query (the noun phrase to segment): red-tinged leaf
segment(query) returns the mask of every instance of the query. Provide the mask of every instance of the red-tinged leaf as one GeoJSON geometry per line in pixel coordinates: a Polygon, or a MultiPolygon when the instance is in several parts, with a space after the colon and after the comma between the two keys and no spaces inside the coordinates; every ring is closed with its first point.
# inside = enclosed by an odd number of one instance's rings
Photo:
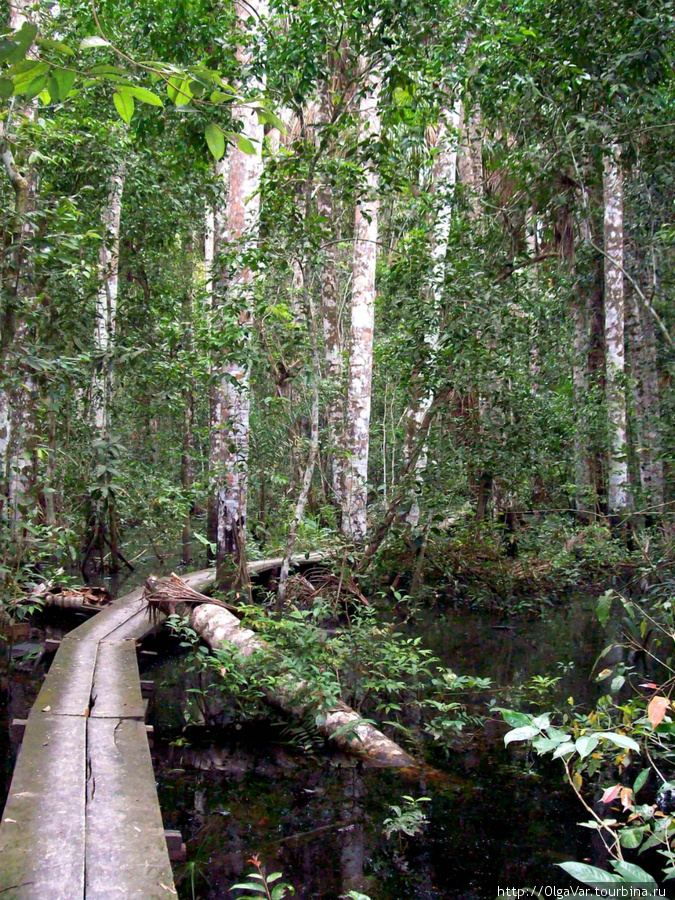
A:
{"type": "Polygon", "coordinates": [[[656,689],[659,687],[654,683],[643,683],[638,686],[642,688],[656,689]]]}
{"type": "Polygon", "coordinates": [[[651,700],[648,706],[648,717],[653,729],[654,729],[663,721],[666,711],[671,704],[669,699],[667,697],[659,696],[654,696],[651,700]]]}
{"type": "Polygon", "coordinates": [[[631,788],[627,787],[623,787],[621,790],[620,795],[622,807],[625,811],[631,808],[632,802],[632,798],[633,792],[631,788]]]}
{"type": "Polygon", "coordinates": [[[608,788],[603,792],[602,798],[602,802],[606,804],[610,803],[618,797],[622,789],[622,785],[615,785],[608,788]]]}

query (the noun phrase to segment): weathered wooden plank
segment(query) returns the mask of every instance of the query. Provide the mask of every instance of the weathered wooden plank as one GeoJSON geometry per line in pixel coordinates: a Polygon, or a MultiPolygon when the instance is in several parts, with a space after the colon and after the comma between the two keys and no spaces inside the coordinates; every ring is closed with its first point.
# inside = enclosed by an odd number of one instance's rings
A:
{"type": "Polygon", "coordinates": [[[86,718],[82,716],[55,715],[34,710],[29,718],[0,827],[0,894],[10,900],[84,900],[85,837],[85,810],[86,718]]]}
{"type": "Polygon", "coordinates": [[[139,588],[120,598],[119,598],[95,616],[84,623],[68,635],[66,639],[73,640],[91,640],[95,641],[106,640],[108,635],[120,626],[124,624],[134,615],[144,609],[146,604],[142,599],[143,589],[139,588]]]}
{"type": "Polygon", "coordinates": [[[89,717],[88,722],[88,753],[90,772],[87,788],[86,837],[86,900],[113,900],[137,898],[141,900],[174,900],[176,896],[144,724],[132,719],[98,719],[89,717]]]}
{"type": "Polygon", "coordinates": [[[96,718],[133,718],[144,720],[146,706],[141,694],[139,673],[134,640],[111,643],[102,640],[98,645],[98,653],[91,698],[91,709],[90,716],[96,718]]]}
{"type": "Polygon", "coordinates": [[[72,641],[66,638],[61,644],[52,662],[33,709],[61,715],[84,715],[89,705],[97,654],[97,642],[72,641]]]}

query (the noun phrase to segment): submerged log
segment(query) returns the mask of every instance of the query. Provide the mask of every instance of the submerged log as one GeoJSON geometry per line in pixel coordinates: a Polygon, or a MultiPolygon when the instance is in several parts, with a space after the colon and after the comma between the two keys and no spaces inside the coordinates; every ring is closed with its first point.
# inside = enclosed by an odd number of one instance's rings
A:
{"type": "MultiPolygon", "coordinates": [[[[183,608],[189,617],[189,625],[212,650],[222,649],[226,644],[234,645],[245,658],[259,651],[269,650],[264,641],[250,629],[244,628],[226,606],[194,590],[175,574],[168,579],[158,579],[152,576],[146,582],[145,599],[165,610],[176,611],[180,604],[188,602],[183,608]]],[[[360,755],[372,765],[380,767],[406,767],[415,765],[414,759],[397,744],[386,736],[347,705],[340,702],[329,709],[317,727],[322,736],[333,741],[342,751],[360,755]]],[[[284,711],[300,717],[317,710],[320,704],[317,690],[313,690],[311,685],[288,674],[275,690],[266,694],[268,702],[284,711]]],[[[284,656],[278,655],[280,671],[284,666],[284,656]]]]}

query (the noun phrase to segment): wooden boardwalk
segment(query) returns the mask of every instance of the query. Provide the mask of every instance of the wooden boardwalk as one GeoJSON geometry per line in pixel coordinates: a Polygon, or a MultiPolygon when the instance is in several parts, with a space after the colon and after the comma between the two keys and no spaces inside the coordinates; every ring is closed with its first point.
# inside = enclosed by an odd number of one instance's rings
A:
{"type": "MultiPolygon", "coordinates": [[[[176,894],[159,805],[145,725],[145,705],[141,693],[135,643],[155,628],[140,588],[119,599],[67,635],[60,646],[29,716],[0,827],[0,895],[3,900],[103,900],[173,898],[176,894]]],[[[193,573],[184,578],[196,590],[214,583],[213,569],[193,573]]],[[[252,575],[280,567],[281,558],[250,563],[252,575]]],[[[322,554],[294,557],[295,565],[320,561],[322,554]]]]}

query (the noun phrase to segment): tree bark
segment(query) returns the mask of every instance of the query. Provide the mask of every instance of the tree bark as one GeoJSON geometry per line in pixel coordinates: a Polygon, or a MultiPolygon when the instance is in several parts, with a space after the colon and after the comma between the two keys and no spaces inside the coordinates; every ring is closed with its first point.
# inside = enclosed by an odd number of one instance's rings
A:
{"type": "Polygon", "coordinates": [[[320,367],[316,320],[317,316],[305,276],[303,280],[303,292],[308,310],[309,325],[312,350],[313,368],[310,448],[293,519],[289,529],[285,554],[279,578],[276,607],[278,611],[284,608],[287,583],[292,558],[295,548],[298,528],[303,518],[308,499],[319,449],[319,395],[320,367]]]}
{"type": "Polygon", "coordinates": [[[637,431],[637,453],[643,502],[654,515],[660,515],[664,500],[664,468],[661,456],[662,450],[660,401],[654,320],[644,308],[635,292],[631,291],[629,297],[631,327],[627,330],[630,353],[631,370],[637,431]]]}
{"type": "Polygon", "coordinates": [[[606,397],[609,432],[609,462],[608,512],[611,517],[620,517],[626,513],[630,505],[626,427],[625,360],[624,336],[625,306],[623,271],[624,265],[622,176],[620,166],[620,148],[614,145],[604,158],[603,177],[605,266],[604,270],[605,290],[606,397]]]}
{"type": "Polygon", "coordinates": [[[100,358],[101,372],[95,376],[92,391],[92,412],[94,424],[100,439],[109,441],[110,431],[110,412],[114,369],[113,352],[117,307],[119,264],[120,229],[123,192],[126,172],[125,162],[120,162],[111,176],[107,201],[102,218],[103,232],[99,252],[99,287],[96,300],[96,320],[94,336],[95,349],[100,358]]]}
{"type": "MultiPolygon", "coordinates": [[[[250,393],[247,367],[242,362],[225,359],[219,367],[214,406],[215,427],[220,433],[219,470],[216,474],[217,494],[217,564],[219,585],[235,590],[247,589],[248,581],[245,546],[247,509],[250,393]]],[[[256,145],[256,154],[246,154],[236,143],[229,147],[229,191],[227,217],[228,240],[240,246],[240,264],[232,277],[220,275],[220,284],[227,282],[228,303],[238,308],[241,328],[241,344],[238,355],[245,351],[250,341],[253,273],[244,258],[247,250],[256,245],[260,202],[259,188],[262,171],[262,148],[264,129],[251,106],[237,106],[233,112],[234,119],[241,124],[242,133],[256,145]]],[[[266,0],[254,0],[252,4],[237,2],[237,17],[244,28],[249,27],[250,11],[254,14],[253,28],[267,14],[266,0]]],[[[253,55],[241,45],[237,50],[237,57],[243,71],[250,63],[253,55]]],[[[233,348],[227,348],[224,355],[231,355],[233,348]]],[[[259,90],[262,85],[251,85],[259,90]]]]}
{"type": "MultiPolygon", "coordinates": [[[[344,490],[342,508],[342,529],[346,536],[357,544],[365,542],[367,530],[367,496],[372,377],[375,288],[378,230],[378,173],[374,163],[370,161],[365,164],[365,178],[361,194],[357,199],[355,218],[348,391],[346,408],[348,425],[347,444],[349,454],[344,471],[344,490]]],[[[378,140],[380,132],[380,119],[378,109],[380,78],[376,73],[369,73],[365,80],[366,84],[359,108],[359,141],[362,145],[378,140]]]]}
{"type": "MultiPolygon", "coordinates": [[[[437,154],[433,169],[432,191],[437,197],[437,208],[432,240],[432,267],[430,283],[425,288],[434,325],[425,335],[425,341],[429,348],[430,361],[426,368],[433,370],[436,355],[438,351],[447,255],[458,166],[458,151],[456,135],[461,119],[461,102],[439,122],[435,144],[437,154]]],[[[403,449],[404,463],[408,462],[416,434],[433,400],[433,391],[425,386],[422,373],[417,373],[412,382],[422,381],[405,415],[405,433],[403,449]]],[[[415,488],[412,494],[410,507],[405,517],[407,523],[412,527],[418,527],[420,515],[419,493],[428,461],[426,445],[418,455],[415,467],[415,488]]]]}
{"type": "MultiPolygon", "coordinates": [[[[337,244],[333,239],[335,231],[333,189],[324,176],[317,192],[317,213],[325,221],[324,228],[327,240],[322,252],[321,271],[321,306],[323,325],[325,373],[330,393],[326,406],[326,421],[329,449],[330,481],[335,505],[340,507],[342,502],[344,457],[342,447],[344,432],[344,411],[343,388],[344,358],[340,314],[337,263],[337,244]]],[[[333,111],[330,90],[330,85],[327,81],[322,88],[319,112],[319,121],[324,126],[331,125],[333,111]]]]}

